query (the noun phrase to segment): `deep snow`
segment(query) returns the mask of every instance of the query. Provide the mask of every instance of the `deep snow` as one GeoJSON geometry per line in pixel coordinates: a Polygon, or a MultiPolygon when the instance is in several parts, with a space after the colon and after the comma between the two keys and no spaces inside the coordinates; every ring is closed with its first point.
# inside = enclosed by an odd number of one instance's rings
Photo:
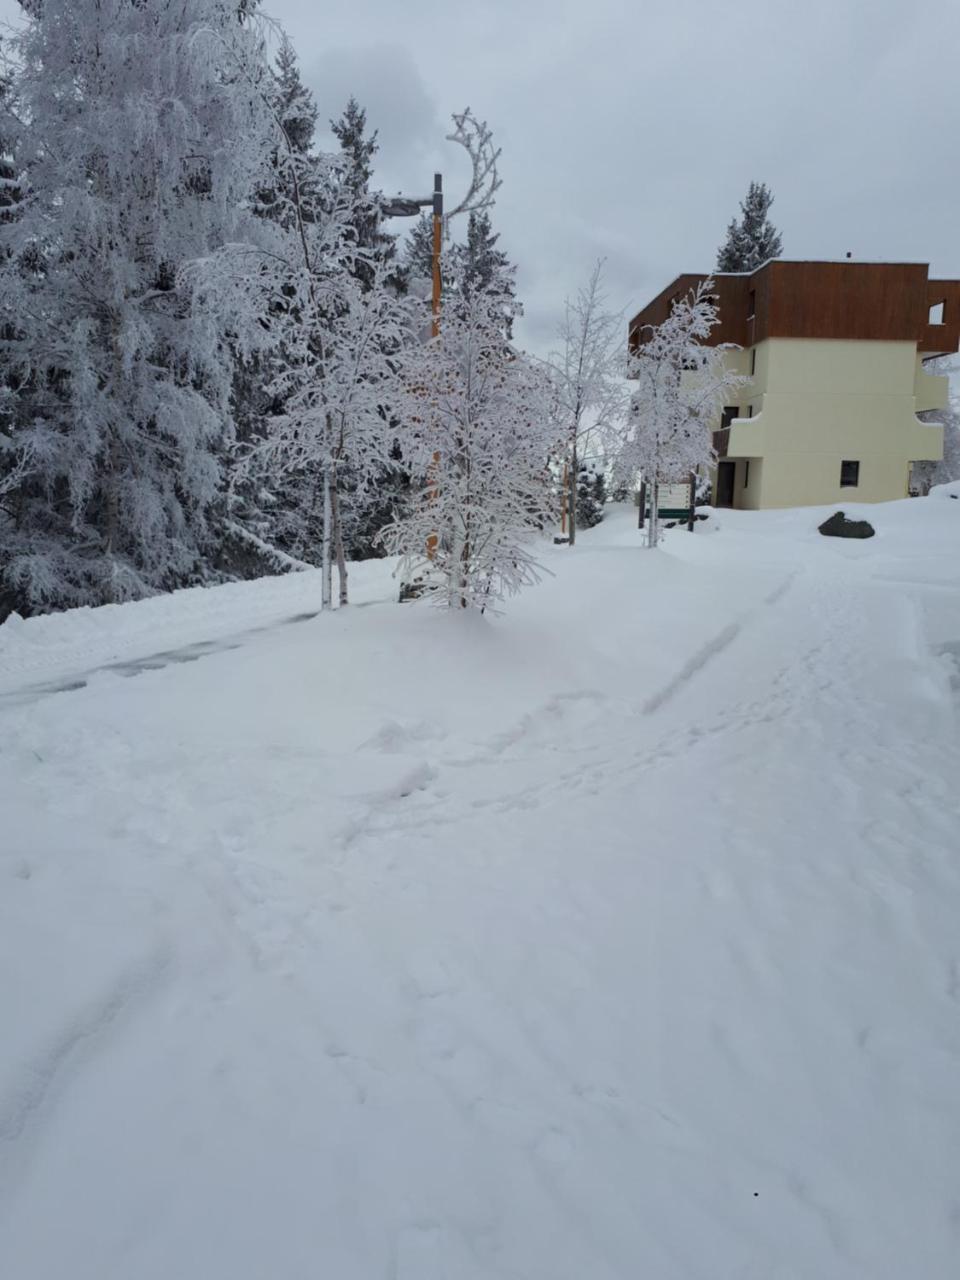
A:
{"type": "Polygon", "coordinates": [[[388,564],[355,567],[360,607],[319,618],[314,574],[0,626],[0,1276],[18,1280],[713,1280],[953,1279],[960,1256],[960,501],[939,490],[930,498],[865,509],[879,536],[860,544],[820,538],[821,511],[716,514],[693,535],[671,530],[661,552],[642,551],[628,510],[546,558],[555,575],[496,620],[443,616],[421,605],[397,607],[388,564]]]}

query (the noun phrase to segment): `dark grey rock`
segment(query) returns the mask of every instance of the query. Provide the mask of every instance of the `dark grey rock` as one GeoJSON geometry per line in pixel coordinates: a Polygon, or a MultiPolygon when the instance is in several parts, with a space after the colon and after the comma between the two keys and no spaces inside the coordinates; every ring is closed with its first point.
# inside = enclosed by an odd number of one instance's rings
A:
{"type": "Polygon", "coordinates": [[[825,536],[862,539],[874,536],[875,530],[869,522],[862,520],[849,520],[843,511],[838,511],[819,526],[819,532],[825,536]]]}

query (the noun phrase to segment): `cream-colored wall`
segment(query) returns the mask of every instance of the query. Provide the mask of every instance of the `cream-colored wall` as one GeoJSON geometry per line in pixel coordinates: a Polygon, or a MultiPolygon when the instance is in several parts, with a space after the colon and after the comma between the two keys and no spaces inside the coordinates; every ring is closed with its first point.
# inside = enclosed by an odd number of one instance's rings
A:
{"type": "Polygon", "coordinates": [[[759,457],[749,459],[749,481],[745,487],[744,482],[747,460],[737,460],[734,493],[734,504],[736,508],[751,509],[757,509],[760,505],[760,496],[762,491],[764,460],[759,457]]]}
{"type": "Polygon", "coordinates": [[[947,409],[949,402],[949,377],[927,373],[921,357],[918,352],[916,359],[914,386],[915,407],[917,412],[947,409]]]}
{"type": "MultiPolygon", "coordinates": [[[[757,345],[756,377],[740,391],[740,406],[753,405],[754,418],[735,420],[730,433],[728,457],[763,459],[762,468],[752,462],[749,491],[735,496],[735,504],[768,507],[826,504],[844,499],[855,502],[883,501],[906,496],[911,461],[939,459],[942,455],[942,428],[916,419],[917,356],[915,343],[789,339],[771,339],[757,345]],[[854,459],[860,462],[860,483],[855,487],[840,487],[841,461],[854,459]]],[[[920,383],[925,403],[938,389],[920,383]]]]}

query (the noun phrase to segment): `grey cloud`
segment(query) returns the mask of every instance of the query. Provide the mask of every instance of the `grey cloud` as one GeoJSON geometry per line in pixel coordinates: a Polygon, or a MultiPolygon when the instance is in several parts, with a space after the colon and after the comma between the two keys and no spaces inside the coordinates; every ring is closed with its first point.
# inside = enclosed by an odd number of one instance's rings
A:
{"type": "MultiPolygon", "coordinates": [[[[431,184],[424,176],[424,159],[430,157],[443,130],[434,102],[409,51],[397,44],[377,43],[325,49],[319,56],[302,58],[304,79],[315,94],[322,124],[338,117],[352,94],[366,110],[369,127],[378,130],[380,147],[378,174],[383,184],[391,189],[417,182],[428,192],[431,184]]],[[[321,145],[333,141],[320,136],[321,145]]]]}
{"type": "MultiPolygon", "coordinates": [[[[265,0],[265,7],[288,28],[324,118],[337,115],[352,91],[366,108],[383,144],[376,178],[387,191],[418,191],[439,167],[453,197],[465,176],[457,150],[443,141],[451,112],[468,105],[489,121],[503,150],[503,186],[493,215],[503,246],[516,261],[527,313],[517,336],[540,350],[550,339],[564,295],[575,290],[598,255],[607,257],[611,303],[636,310],[680,271],[711,268],[723,232],[751,178],[771,184],[787,257],[840,257],[848,248],[858,257],[928,260],[936,274],[960,277],[960,171],[952,162],[953,137],[960,114],[960,84],[954,64],[960,40],[959,0],[765,0],[682,0],[412,0],[403,6],[394,0],[265,0]]],[[[17,10],[13,0],[0,0],[0,18],[17,10]]]]}

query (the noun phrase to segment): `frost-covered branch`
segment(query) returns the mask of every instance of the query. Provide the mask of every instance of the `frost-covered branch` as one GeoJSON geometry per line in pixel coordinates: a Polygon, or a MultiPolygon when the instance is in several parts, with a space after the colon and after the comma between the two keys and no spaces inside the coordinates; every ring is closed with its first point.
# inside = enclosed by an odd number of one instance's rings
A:
{"type": "Polygon", "coordinates": [[[404,364],[405,420],[412,424],[408,459],[422,486],[409,516],[388,526],[382,536],[387,549],[402,556],[405,579],[419,582],[427,596],[447,607],[497,609],[500,601],[539,579],[542,570],[534,554],[533,541],[555,516],[555,501],[547,462],[555,442],[550,414],[550,386],[543,367],[511,349],[503,338],[502,303],[479,291],[442,314],[441,335],[423,347],[410,349],[404,364]]]}
{"type": "Polygon", "coordinates": [[[457,206],[444,215],[445,230],[453,218],[465,214],[480,212],[492,206],[501,183],[498,173],[498,162],[501,152],[500,148],[494,148],[492,133],[486,122],[477,120],[468,106],[462,113],[453,113],[454,130],[447,136],[447,140],[458,143],[467,151],[471,164],[471,180],[466,194],[457,206]]]}
{"type": "Polygon", "coordinates": [[[657,494],[658,484],[685,480],[689,474],[714,463],[712,435],[721,407],[745,379],[728,368],[725,359],[729,345],[707,345],[718,316],[713,280],[706,280],[675,302],[668,318],[658,326],[646,326],[629,361],[629,374],[635,384],[630,403],[627,435],[619,459],[620,471],[634,475],[641,473],[652,489],[651,519],[648,528],[648,546],[655,547],[658,541],[657,494]]]}
{"type": "Polygon", "coordinates": [[[603,285],[603,261],[598,259],[587,282],[572,299],[566,299],[563,318],[557,333],[559,345],[548,357],[558,435],[563,443],[563,458],[567,471],[571,546],[576,540],[576,502],[580,465],[585,451],[614,453],[620,441],[627,399],[623,345],[623,315],[608,310],[603,285]]]}

